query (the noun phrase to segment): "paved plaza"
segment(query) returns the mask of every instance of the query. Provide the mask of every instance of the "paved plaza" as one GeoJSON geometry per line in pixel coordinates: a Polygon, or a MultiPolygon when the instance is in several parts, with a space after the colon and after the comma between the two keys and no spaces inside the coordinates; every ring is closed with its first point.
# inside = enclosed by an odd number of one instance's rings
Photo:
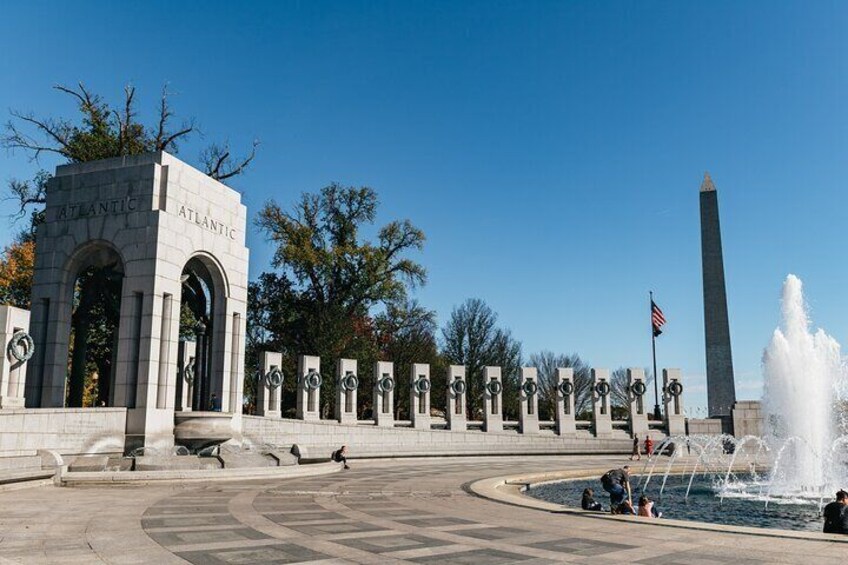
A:
{"type": "Polygon", "coordinates": [[[622,464],[626,457],[527,457],[352,461],[352,470],[326,476],[270,481],[247,481],[165,486],[65,488],[43,487],[0,493],[0,563],[193,563],[197,564],[322,563],[524,563],[642,563],[654,565],[697,564],[844,563],[845,544],[689,530],[557,514],[499,503],[470,495],[463,486],[480,478],[524,472],[622,464]]]}

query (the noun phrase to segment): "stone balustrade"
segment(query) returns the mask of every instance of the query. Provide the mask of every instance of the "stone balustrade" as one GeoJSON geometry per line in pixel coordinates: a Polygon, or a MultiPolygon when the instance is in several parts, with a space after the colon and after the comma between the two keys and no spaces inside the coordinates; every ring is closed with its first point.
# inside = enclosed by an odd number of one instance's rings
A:
{"type": "MultiPolygon", "coordinates": [[[[640,437],[661,426],[663,431],[672,435],[685,431],[682,378],[679,369],[663,369],[666,415],[663,422],[652,426],[648,418],[648,389],[643,370],[636,368],[628,369],[622,393],[626,399],[627,420],[613,420],[613,383],[608,369],[592,368],[587,392],[589,404],[581,409],[590,418],[578,420],[576,400],[580,392],[572,368],[557,368],[545,399],[553,404],[552,421],[541,420],[540,409],[544,386],[535,367],[523,367],[512,383],[518,387],[518,422],[504,421],[505,380],[501,367],[484,366],[479,382],[480,412],[476,421],[468,411],[469,376],[464,366],[450,365],[445,373],[445,409],[443,418],[431,411],[431,392],[435,378],[428,364],[412,364],[409,376],[409,421],[396,420],[395,388],[397,384],[394,363],[382,361],[373,365],[373,395],[368,417],[360,420],[357,409],[357,394],[360,383],[356,360],[342,359],[337,361],[335,379],[329,384],[320,375],[320,357],[303,355],[298,358],[296,420],[319,421],[322,413],[320,389],[322,385],[335,384],[334,422],[342,424],[371,424],[381,428],[410,427],[421,430],[444,429],[459,431],[480,429],[485,432],[497,433],[516,429],[521,436],[551,434],[566,438],[586,437],[605,438],[640,437]]],[[[258,376],[257,415],[275,419],[281,419],[281,396],[275,380],[268,378],[268,372],[282,364],[280,353],[261,352],[262,374],[258,376]]]]}

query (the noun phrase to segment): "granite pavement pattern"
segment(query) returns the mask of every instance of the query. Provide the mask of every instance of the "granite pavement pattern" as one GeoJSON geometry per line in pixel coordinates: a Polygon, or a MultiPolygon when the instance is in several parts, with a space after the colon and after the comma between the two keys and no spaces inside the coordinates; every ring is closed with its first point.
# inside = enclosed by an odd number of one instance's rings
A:
{"type": "Polygon", "coordinates": [[[845,563],[846,550],[843,544],[676,529],[555,514],[503,504],[475,497],[462,489],[465,483],[481,478],[524,472],[622,464],[626,458],[600,457],[503,457],[368,461],[353,461],[351,470],[328,476],[271,481],[248,481],[166,486],[66,488],[42,487],[0,494],[0,563],[175,563],[218,564],[442,563],[446,564],[637,563],[656,565],[744,565],[782,563],[845,563]]]}

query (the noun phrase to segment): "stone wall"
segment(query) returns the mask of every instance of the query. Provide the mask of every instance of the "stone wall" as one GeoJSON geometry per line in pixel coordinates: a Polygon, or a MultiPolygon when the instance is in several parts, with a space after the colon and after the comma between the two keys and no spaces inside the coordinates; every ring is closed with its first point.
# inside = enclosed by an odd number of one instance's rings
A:
{"type": "Polygon", "coordinates": [[[741,438],[748,435],[761,436],[763,432],[763,418],[761,410],[761,403],[758,401],[739,401],[734,404],[732,412],[733,428],[734,437],[741,438]]]}
{"type": "Polygon", "coordinates": [[[687,435],[720,435],[722,432],[722,420],[717,418],[709,419],[697,419],[691,418],[687,420],[687,435]]]}
{"type": "Polygon", "coordinates": [[[57,451],[64,455],[70,455],[94,453],[105,454],[122,454],[124,449],[126,418],[127,412],[126,408],[52,408],[48,409],[21,409],[0,411],[0,457],[9,456],[29,455],[40,449],[49,449],[57,451]]]}
{"type": "Polygon", "coordinates": [[[330,452],[342,445],[348,445],[351,457],[405,456],[478,455],[514,454],[630,453],[632,441],[623,431],[619,436],[606,439],[596,438],[585,431],[580,431],[575,438],[558,437],[550,430],[543,430],[537,435],[522,435],[514,431],[493,432],[471,431],[453,431],[437,429],[422,430],[409,427],[378,427],[369,422],[357,424],[341,424],[331,421],[306,421],[287,419],[276,419],[244,415],[242,422],[244,439],[255,444],[296,445],[303,447],[308,457],[321,458],[329,456],[330,452]]]}

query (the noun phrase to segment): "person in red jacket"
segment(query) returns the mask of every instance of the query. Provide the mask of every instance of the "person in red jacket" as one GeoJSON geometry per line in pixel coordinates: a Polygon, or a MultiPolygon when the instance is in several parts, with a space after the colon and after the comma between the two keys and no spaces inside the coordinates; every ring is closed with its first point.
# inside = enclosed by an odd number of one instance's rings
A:
{"type": "Polygon", "coordinates": [[[654,443],[650,436],[651,435],[646,435],[646,438],[644,442],[645,452],[649,460],[652,458],[653,452],[654,443]]]}

